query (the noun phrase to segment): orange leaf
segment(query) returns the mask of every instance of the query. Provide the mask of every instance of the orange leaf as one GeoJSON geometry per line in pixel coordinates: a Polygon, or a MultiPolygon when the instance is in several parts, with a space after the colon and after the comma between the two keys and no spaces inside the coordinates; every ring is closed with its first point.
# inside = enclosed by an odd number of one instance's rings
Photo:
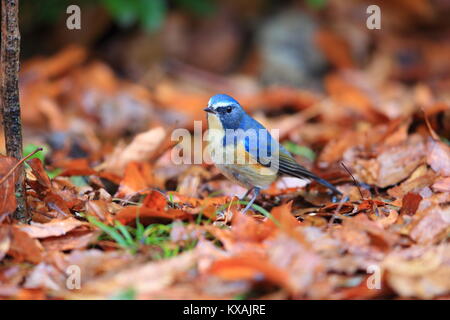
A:
{"type": "Polygon", "coordinates": [[[335,66],[339,68],[353,68],[354,64],[351,56],[351,52],[349,44],[345,40],[344,38],[333,32],[329,30],[321,30],[317,32],[315,40],[319,47],[327,58],[327,60],[335,66]]]}
{"type": "Polygon", "coordinates": [[[428,147],[427,162],[433,170],[443,176],[450,176],[450,147],[443,143],[439,141],[435,141],[430,139],[427,146],[428,147]]]}
{"type": "Polygon", "coordinates": [[[235,240],[240,241],[249,241],[260,242],[265,239],[273,232],[274,228],[266,224],[258,222],[257,220],[249,216],[240,213],[237,210],[233,216],[232,225],[232,232],[235,240]]]}
{"type": "Polygon", "coordinates": [[[166,209],[167,201],[165,197],[160,193],[156,191],[152,191],[144,200],[142,206],[132,206],[126,207],[119,211],[116,216],[116,219],[125,224],[135,220],[137,216],[144,219],[147,218],[159,218],[172,220],[179,219],[185,219],[191,216],[191,215],[181,210],[175,209],[166,209]]]}
{"type": "Polygon", "coordinates": [[[89,166],[89,161],[85,158],[81,158],[77,159],[73,159],[66,161],[60,165],[64,168],[64,171],[59,174],[61,176],[87,176],[96,174],[96,171],[89,166]]]}
{"type": "Polygon", "coordinates": [[[443,178],[439,179],[433,184],[432,189],[436,192],[446,192],[450,193],[450,177],[445,177],[447,178],[443,178]]]}
{"type": "Polygon", "coordinates": [[[159,218],[173,220],[181,219],[185,219],[191,216],[187,213],[181,210],[173,209],[169,209],[165,211],[153,210],[155,209],[145,207],[129,206],[119,211],[116,216],[116,219],[120,221],[121,223],[126,224],[130,222],[135,220],[138,215],[141,219],[150,218],[159,218]]]}
{"type": "Polygon", "coordinates": [[[67,216],[66,217],[71,215],[70,210],[67,205],[66,201],[58,195],[52,192],[45,196],[43,200],[47,205],[50,209],[54,210],[63,216],[67,216]]]}
{"type": "Polygon", "coordinates": [[[125,197],[139,193],[145,193],[152,181],[150,166],[146,163],[130,162],[126,167],[124,177],[121,182],[116,197],[125,197]]]}
{"type": "Polygon", "coordinates": [[[278,268],[267,261],[253,257],[247,257],[241,256],[239,257],[235,257],[218,260],[213,263],[209,270],[209,273],[228,281],[251,280],[263,280],[263,279],[276,284],[291,291],[292,291],[291,285],[289,283],[289,276],[285,271],[278,268]]]}
{"type": "MultiPolygon", "coordinates": [[[[279,222],[279,226],[281,230],[301,243],[310,248],[310,244],[298,230],[297,228],[303,224],[297,220],[291,213],[292,205],[292,201],[287,203],[272,209],[271,213],[275,220],[279,222]]],[[[273,224],[275,223],[269,220],[266,222],[269,224],[273,224]]]]}
{"type": "MultiPolygon", "coordinates": [[[[6,214],[12,213],[16,208],[15,185],[18,179],[19,178],[15,170],[3,183],[0,187],[0,217],[6,214]]],[[[0,159],[0,176],[3,177],[7,174],[12,167],[17,163],[17,159],[11,157],[1,156],[0,159]]]]}
{"type": "Polygon", "coordinates": [[[40,159],[36,158],[34,158],[28,161],[28,163],[32,170],[33,174],[36,178],[39,184],[45,188],[47,189],[51,189],[52,188],[50,179],[49,178],[40,159]]]}
{"type": "Polygon", "coordinates": [[[164,210],[167,204],[167,200],[163,194],[157,191],[152,191],[151,193],[146,196],[143,202],[143,207],[145,207],[160,211],[164,210]]]}
{"type": "Polygon", "coordinates": [[[409,192],[403,197],[402,202],[402,206],[400,212],[401,214],[414,215],[416,212],[423,197],[416,193],[409,192]]]}
{"type": "Polygon", "coordinates": [[[24,260],[32,263],[39,264],[42,260],[42,252],[43,250],[41,244],[37,240],[32,238],[25,232],[14,226],[11,226],[10,228],[12,236],[10,247],[8,254],[9,254],[20,260],[24,260]]]}
{"type": "Polygon", "coordinates": [[[19,225],[16,227],[25,232],[31,237],[34,238],[41,238],[56,237],[64,235],[69,232],[81,226],[87,225],[86,223],[71,217],[65,219],[54,219],[47,223],[33,223],[30,225],[19,225]]]}

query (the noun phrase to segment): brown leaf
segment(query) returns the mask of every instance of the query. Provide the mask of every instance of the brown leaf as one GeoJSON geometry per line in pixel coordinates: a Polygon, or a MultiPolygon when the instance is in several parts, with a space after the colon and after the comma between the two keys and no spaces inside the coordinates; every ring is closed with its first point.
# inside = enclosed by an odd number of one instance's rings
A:
{"type": "Polygon", "coordinates": [[[236,241],[245,242],[245,241],[252,242],[260,242],[268,237],[274,230],[273,225],[269,225],[266,223],[262,223],[251,217],[243,214],[238,211],[234,213],[232,221],[232,235],[236,241]]]}
{"type": "Polygon", "coordinates": [[[167,205],[167,200],[165,196],[160,192],[156,191],[153,191],[144,198],[142,206],[144,207],[151,208],[158,211],[161,211],[165,209],[167,205]]]}
{"type": "Polygon", "coordinates": [[[45,289],[53,291],[61,291],[64,287],[63,288],[65,278],[66,278],[64,274],[58,270],[52,265],[48,264],[44,262],[40,262],[36,267],[34,267],[28,276],[24,284],[23,283],[24,288],[31,289],[45,288],[45,289]]]}
{"type": "Polygon", "coordinates": [[[450,193],[450,177],[445,177],[447,178],[443,178],[439,179],[433,184],[432,189],[436,192],[446,192],[450,193]]]}
{"type": "Polygon", "coordinates": [[[172,220],[176,220],[178,219],[183,220],[191,217],[191,215],[181,210],[175,209],[159,210],[152,208],[146,207],[128,206],[119,211],[116,216],[117,220],[124,224],[126,224],[136,220],[137,216],[142,221],[147,220],[172,220]]]}
{"type": "Polygon", "coordinates": [[[87,215],[96,217],[102,221],[107,222],[105,223],[109,224],[112,222],[112,216],[109,209],[109,204],[111,204],[104,200],[91,200],[86,203],[86,211],[87,215]]]}
{"type": "Polygon", "coordinates": [[[9,226],[0,226],[0,261],[1,261],[9,250],[11,242],[11,239],[10,230],[9,226]]]}
{"type": "Polygon", "coordinates": [[[380,187],[385,187],[397,183],[406,178],[424,161],[425,151],[425,146],[421,138],[418,136],[413,135],[402,145],[391,148],[387,150],[377,157],[377,161],[379,166],[378,176],[376,180],[376,185],[380,187]]]}
{"type": "Polygon", "coordinates": [[[303,234],[296,229],[303,224],[297,220],[292,214],[292,202],[276,207],[272,209],[271,213],[273,217],[278,223],[273,222],[268,220],[267,224],[278,224],[279,228],[284,232],[298,241],[307,247],[311,244],[304,238],[303,234]]]}
{"type": "Polygon", "coordinates": [[[11,226],[11,230],[12,238],[9,252],[7,253],[20,260],[25,260],[36,264],[42,261],[42,253],[43,249],[41,245],[37,240],[32,238],[25,232],[21,230],[16,226],[11,226]]]}
{"type": "Polygon", "coordinates": [[[429,139],[427,146],[428,151],[427,156],[427,162],[433,170],[441,175],[446,177],[450,176],[450,147],[442,142],[429,139]]]}
{"type": "Polygon", "coordinates": [[[25,232],[32,238],[43,238],[59,236],[65,235],[65,234],[74,229],[84,225],[88,225],[87,223],[83,222],[71,217],[65,219],[54,219],[47,223],[35,223],[33,222],[29,225],[21,225],[17,226],[20,230],[25,232]]]}
{"type": "Polygon", "coordinates": [[[398,198],[402,198],[409,192],[413,192],[417,193],[424,188],[430,186],[436,179],[436,174],[430,169],[428,169],[426,164],[423,164],[416,169],[407,180],[404,181],[400,184],[388,190],[388,194],[393,197],[398,198]]]}
{"type": "Polygon", "coordinates": [[[376,158],[372,159],[348,159],[351,164],[352,169],[356,172],[359,178],[366,183],[376,185],[383,188],[397,183],[410,176],[413,171],[420,165],[425,162],[426,150],[422,137],[418,135],[411,135],[406,142],[399,145],[388,148],[381,153],[376,158]]]}
{"type": "Polygon", "coordinates": [[[143,133],[136,135],[130,144],[125,147],[121,146],[117,146],[113,153],[108,158],[101,168],[106,168],[110,171],[122,173],[129,162],[143,162],[149,160],[158,150],[158,148],[163,142],[166,137],[166,133],[165,129],[161,127],[157,127],[143,133]]]}
{"type": "Polygon", "coordinates": [[[51,189],[52,187],[51,182],[48,176],[40,159],[36,158],[30,159],[32,160],[27,161],[31,168],[34,175],[41,186],[47,189],[51,189]]]}
{"type": "Polygon", "coordinates": [[[424,299],[428,299],[448,293],[450,289],[450,248],[448,244],[437,247],[426,247],[418,246],[394,251],[387,256],[382,265],[388,275],[386,277],[390,287],[402,297],[414,297],[424,299]]]}
{"type": "MultiPolygon", "coordinates": [[[[307,246],[303,245],[296,239],[285,233],[280,232],[274,238],[270,238],[264,241],[269,257],[269,261],[280,270],[283,270],[288,277],[288,285],[284,287],[296,298],[301,297],[305,294],[312,298],[324,298],[329,291],[327,283],[316,286],[324,276],[325,269],[323,259],[319,254],[312,250],[312,246],[307,246]]],[[[302,235],[307,236],[304,232],[305,228],[301,228],[302,235]]]]}
{"type": "Polygon", "coordinates": [[[90,230],[75,229],[62,236],[54,237],[49,237],[41,240],[42,245],[46,251],[62,251],[78,249],[83,249],[87,247],[91,242],[95,241],[99,234],[90,230]]]}
{"type": "Polygon", "coordinates": [[[359,230],[365,232],[370,238],[372,244],[377,247],[385,251],[391,247],[396,243],[398,239],[398,235],[385,230],[379,224],[375,222],[370,220],[365,214],[360,214],[355,217],[349,219],[345,219],[344,226],[354,230],[359,230]]]}
{"type": "Polygon", "coordinates": [[[125,224],[135,220],[138,216],[141,219],[150,218],[157,218],[173,220],[180,219],[185,219],[192,216],[188,213],[178,209],[166,208],[167,204],[167,200],[161,193],[156,191],[152,191],[144,200],[142,206],[129,206],[124,208],[117,213],[116,219],[125,224]]]}
{"type": "Polygon", "coordinates": [[[118,190],[115,196],[121,198],[125,198],[134,195],[138,193],[148,193],[148,189],[152,182],[153,181],[150,168],[148,164],[135,162],[129,162],[126,166],[124,177],[121,182],[118,190]]]}
{"type": "Polygon", "coordinates": [[[67,161],[62,161],[57,165],[65,170],[58,175],[61,176],[87,176],[96,174],[96,171],[89,166],[89,161],[85,158],[80,158],[78,159],[71,159],[67,161]]]}
{"type": "Polygon", "coordinates": [[[289,283],[289,278],[285,271],[276,267],[269,262],[265,260],[249,256],[241,256],[237,257],[227,258],[215,261],[208,271],[209,274],[219,277],[224,280],[228,281],[249,280],[258,281],[265,280],[271,282],[289,290],[289,291],[293,291],[289,283]]]}
{"type": "Polygon", "coordinates": [[[57,194],[52,192],[51,192],[47,194],[43,200],[46,205],[52,210],[54,210],[63,217],[69,217],[71,214],[70,210],[65,200],[57,194]]]}
{"type": "MultiPolygon", "coordinates": [[[[15,211],[16,207],[15,185],[18,179],[19,178],[15,170],[3,183],[0,187],[0,218],[4,215],[9,214],[15,211]]],[[[0,177],[4,177],[14,166],[18,161],[17,159],[11,157],[1,156],[0,159],[0,177]]]]}
{"type": "Polygon", "coordinates": [[[432,206],[417,214],[421,218],[413,228],[410,233],[412,239],[419,243],[426,244],[432,243],[446,237],[448,232],[450,231],[450,205],[443,204],[441,205],[437,204],[433,204],[432,206]]]}
{"type": "Polygon", "coordinates": [[[354,66],[351,53],[349,44],[346,42],[345,38],[341,37],[340,35],[329,30],[324,29],[317,32],[315,39],[318,45],[325,55],[330,63],[332,63],[335,67],[340,68],[353,68],[354,66]]]}
{"type": "Polygon", "coordinates": [[[402,207],[400,211],[401,214],[414,215],[417,210],[422,199],[422,198],[419,194],[410,192],[403,197],[402,203],[402,207]]]}
{"type": "Polygon", "coordinates": [[[111,273],[107,276],[102,277],[84,284],[81,290],[74,292],[68,292],[65,296],[72,299],[103,299],[110,298],[115,295],[128,289],[133,288],[137,295],[154,293],[170,286],[178,279],[186,274],[190,269],[194,268],[199,255],[196,250],[192,250],[173,258],[156,262],[149,262],[135,266],[132,266],[122,271],[111,273]]]}

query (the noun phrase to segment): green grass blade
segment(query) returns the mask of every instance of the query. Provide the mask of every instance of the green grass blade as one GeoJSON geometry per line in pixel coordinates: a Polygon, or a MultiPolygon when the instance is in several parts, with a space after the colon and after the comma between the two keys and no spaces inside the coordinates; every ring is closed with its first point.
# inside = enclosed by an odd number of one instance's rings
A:
{"type": "Polygon", "coordinates": [[[127,229],[123,224],[118,221],[116,221],[115,226],[116,224],[116,228],[120,231],[127,242],[129,246],[134,246],[135,243],[131,235],[127,229]]]}
{"type": "Polygon", "coordinates": [[[108,235],[122,247],[125,248],[129,249],[129,246],[127,242],[119,232],[112,227],[106,225],[95,218],[91,216],[86,217],[90,223],[94,225],[100,229],[105,233],[108,235]]]}

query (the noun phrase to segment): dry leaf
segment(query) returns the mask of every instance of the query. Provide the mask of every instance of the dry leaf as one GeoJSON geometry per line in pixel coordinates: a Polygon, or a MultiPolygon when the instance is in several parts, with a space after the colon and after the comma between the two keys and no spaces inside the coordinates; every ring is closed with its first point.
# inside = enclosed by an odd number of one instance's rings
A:
{"type": "MultiPolygon", "coordinates": [[[[0,186],[0,219],[3,215],[12,213],[16,208],[15,185],[18,179],[19,178],[15,170],[0,186]]],[[[0,177],[4,177],[10,170],[18,162],[16,158],[1,156],[0,159],[0,177]]]]}
{"type": "Polygon", "coordinates": [[[157,127],[145,132],[138,134],[127,147],[117,146],[113,152],[102,166],[103,169],[115,172],[122,173],[128,163],[135,161],[136,162],[143,162],[148,160],[156,153],[166,137],[166,133],[165,129],[161,127],[157,127]]]}
{"type": "Polygon", "coordinates": [[[433,170],[441,175],[446,177],[450,176],[450,147],[442,142],[430,139],[427,146],[428,150],[427,157],[427,162],[433,170]]]}
{"type": "Polygon", "coordinates": [[[32,238],[44,238],[51,237],[60,236],[64,235],[70,231],[84,225],[87,225],[87,223],[78,220],[71,217],[65,219],[54,219],[47,223],[36,223],[32,221],[30,225],[21,225],[17,227],[22,231],[25,232],[32,238]]]}

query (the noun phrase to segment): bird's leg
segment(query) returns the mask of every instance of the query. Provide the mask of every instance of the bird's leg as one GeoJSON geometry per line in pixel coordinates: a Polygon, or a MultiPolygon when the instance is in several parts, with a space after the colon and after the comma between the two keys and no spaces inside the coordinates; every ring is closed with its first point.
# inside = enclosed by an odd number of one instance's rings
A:
{"type": "Polygon", "coordinates": [[[253,188],[249,188],[251,189],[248,189],[244,196],[240,199],[241,201],[246,199],[249,194],[255,189],[253,188]]]}
{"type": "Polygon", "coordinates": [[[252,190],[254,190],[254,194],[252,198],[242,212],[244,214],[245,214],[247,210],[251,207],[258,196],[259,196],[260,192],[260,188],[256,187],[252,190]]]}

